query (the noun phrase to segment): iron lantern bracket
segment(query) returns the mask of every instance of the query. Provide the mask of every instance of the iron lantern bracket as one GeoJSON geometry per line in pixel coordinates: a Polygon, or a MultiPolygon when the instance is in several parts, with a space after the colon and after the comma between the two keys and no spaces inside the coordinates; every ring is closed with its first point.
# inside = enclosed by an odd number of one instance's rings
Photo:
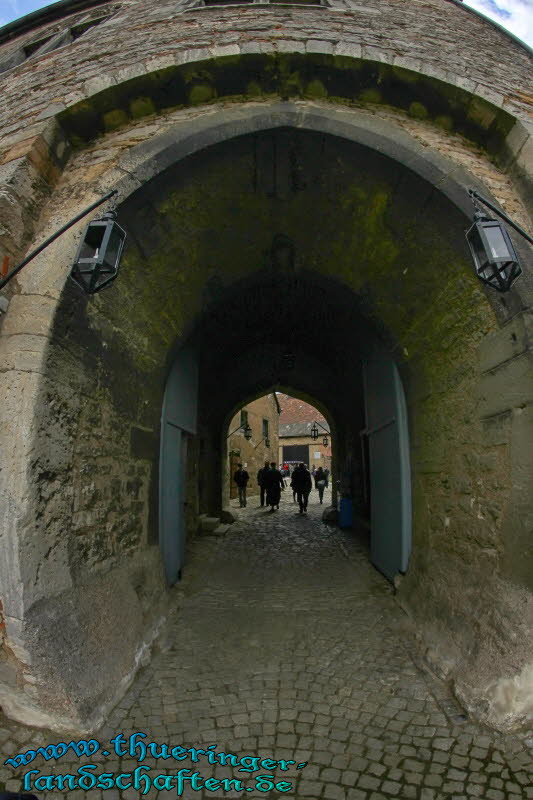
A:
{"type": "Polygon", "coordinates": [[[254,446],[254,450],[255,449],[260,446],[262,442],[265,442],[265,444],[267,448],[270,447],[270,442],[268,437],[264,437],[258,444],[254,446]]]}
{"type": "Polygon", "coordinates": [[[96,201],[62,227],[35,249],[27,256],[2,279],[0,281],[0,290],[25,266],[61,235],[95,209],[114,196],[118,194],[118,190],[112,190],[97,201],[96,201]]]}
{"type": "Polygon", "coordinates": [[[502,219],[531,244],[533,244],[533,238],[522,228],[517,224],[504,212],[499,209],[491,202],[482,196],[476,191],[469,188],[468,193],[473,202],[475,207],[477,208],[476,201],[480,202],[492,211],[502,219]]]}
{"type": "Polygon", "coordinates": [[[241,430],[245,431],[244,430],[246,426],[242,425],[240,425],[226,437],[227,439],[231,437],[234,434],[241,430]]]}

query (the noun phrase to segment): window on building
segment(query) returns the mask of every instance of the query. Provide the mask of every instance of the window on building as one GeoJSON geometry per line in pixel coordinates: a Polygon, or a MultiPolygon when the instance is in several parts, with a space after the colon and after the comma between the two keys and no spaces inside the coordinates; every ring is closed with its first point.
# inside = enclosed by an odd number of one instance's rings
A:
{"type": "Polygon", "coordinates": [[[204,0],[204,5],[207,6],[225,5],[234,4],[248,4],[253,3],[254,0],[204,0]]]}
{"type": "Polygon", "coordinates": [[[263,419],[262,424],[262,435],[264,439],[269,438],[269,423],[268,419],[263,419]]]}
{"type": "Polygon", "coordinates": [[[235,4],[276,4],[314,5],[328,5],[327,0],[203,0],[203,5],[207,6],[211,6],[235,4]]]}
{"type": "Polygon", "coordinates": [[[74,25],[53,32],[26,43],[0,62],[0,73],[20,64],[31,58],[40,56],[73,42],[89,30],[107,20],[117,11],[119,7],[114,7],[103,14],[85,16],[74,25]]]}
{"type": "Polygon", "coordinates": [[[39,39],[28,44],[23,47],[23,52],[25,57],[28,58],[40,51],[54,37],[50,36],[46,36],[46,37],[39,39]]]}
{"type": "Polygon", "coordinates": [[[240,423],[241,427],[246,427],[248,424],[248,412],[246,409],[242,409],[240,413],[240,423]]]}

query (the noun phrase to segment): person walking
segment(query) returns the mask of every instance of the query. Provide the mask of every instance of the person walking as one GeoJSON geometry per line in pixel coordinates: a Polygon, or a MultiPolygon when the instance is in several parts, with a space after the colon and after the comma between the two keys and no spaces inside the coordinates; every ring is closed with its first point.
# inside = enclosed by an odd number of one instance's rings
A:
{"type": "Polygon", "coordinates": [[[323,497],[324,491],[326,484],[326,477],[323,469],[320,466],[315,473],[315,488],[318,490],[320,503],[321,505],[323,502],[323,497]]]}
{"type": "Polygon", "coordinates": [[[257,482],[260,488],[260,506],[264,508],[265,502],[266,488],[266,484],[264,479],[266,474],[269,470],[270,466],[268,461],[264,461],[264,466],[258,471],[257,476],[257,482]]]}
{"type": "Polygon", "coordinates": [[[270,469],[265,473],[264,478],[266,481],[266,504],[271,506],[272,513],[276,507],[278,510],[281,496],[281,491],[284,489],[285,485],[281,472],[276,467],[276,462],[270,462],[270,469]]]}
{"type": "Polygon", "coordinates": [[[243,467],[242,463],[238,463],[238,468],[234,475],[234,481],[238,488],[238,492],[240,507],[246,507],[246,492],[247,484],[249,480],[249,475],[247,471],[243,467]]]}
{"type": "Polygon", "coordinates": [[[327,489],[329,486],[329,480],[330,472],[328,468],[326,468],[324,469],[325,481],[325,488],[327,489]]]}
{"type": "Polygon", "coordinates": [[[295,467],[291,475],[290,487],[291,485],[293,496],[293,503],[296,503],[297,499],[297,490],[294,484],[294,476],[296,469],[295,467]]]}
{"type": "Polygon", "coordinates": [[[299,505],[299,513],[302,514],[307,511],[308,500],[309,494],[312,488],[312,479],[309,471],[304,463],[300,463],[295,470],[293,474],[293,487],[296,491],[299,505]]]}

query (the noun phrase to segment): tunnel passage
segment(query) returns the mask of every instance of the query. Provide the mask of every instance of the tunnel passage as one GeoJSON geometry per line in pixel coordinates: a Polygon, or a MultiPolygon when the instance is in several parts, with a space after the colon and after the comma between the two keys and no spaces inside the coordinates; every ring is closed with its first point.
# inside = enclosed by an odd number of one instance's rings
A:
{"type": "MultiPolygon", "coordinates": [[[[171,370],[173,401],[166,392],[164,405],[168,423],[163,422],[161,454],[168,452],[166,437],[176,441],[176,429],[197,434],[198,441],[187,437],[187,445],[197,478],[190,480],[186,504],[200,513],[220,515],[221,487],[227,480],[226,434],[228,421],[241,401],[284,386],[294,386],[311,397],[319,397],[331,421],[335,442],[334,468],[342,496],[351,501],[354,519],[368,517],[372,505],[371,537],[373,562],[391,580],[408,566],[411,536],[411,494],[407,424],[402,383],[390,352],[360,300],[337,281],[319,276],[309,270],[294,270],[289,239],[274,240],[270,264],[250,278],[233,285],[207,306],[194,334],[177,356],[178,373],[171,370]],[[188,423],[191,403],[197,403],[196,425],[188,423]],[[277,248],[283,246],[286,258],[280,264],[277,248]],[[400,386],[402,407],[396,396],[400,386]],[[197,379],[198,391],[192,388],[197,379]]],[[[179,467],[175,456],[168,454],[165,469],[160,468],[160,497],[182,495],[176,477],[179,467]]],[[[161,512],[159,535],[166,541],[173,529],[185,527],[179,516],[166,519],[167,512],[161,512]]],[[[183,544],[172,578],[171,583],[185,561],[183,544]]]]}

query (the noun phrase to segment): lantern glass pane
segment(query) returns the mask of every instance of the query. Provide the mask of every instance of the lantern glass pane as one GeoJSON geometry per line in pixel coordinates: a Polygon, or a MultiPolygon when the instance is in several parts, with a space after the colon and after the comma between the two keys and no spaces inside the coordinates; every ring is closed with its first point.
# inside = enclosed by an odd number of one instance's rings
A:
{"type": "Polygon", "coordinates": [[[490,249],[490,255],[495,259],[507,259],[511,258],[511,255],[501,227],[499,223],[489,226],[484,226],[484,230],[490,249]]]}
{"type": "Polygon", "coordinates": [[[487,259],[484,246],[477,225],[474,225],[470,230],[468,234],[468,239],[473,255],[475,261],[475,265],[478,270],[486,264],[487,259]]]}
{"type": "Polygon", "coordinates": [[[105,225],[89,225],[86,231],[79,253],[79,260],[93,259],[97,259],[98,257],[105,231],[105,225]]]}
{"type": "Polygon", "coordinates": [[[118,226],[114,226],[109,239],[104,258],[104,262],[107,267],[114,270],[116,269],[123,241],[123,237],[122,232],[118,226]]]}

